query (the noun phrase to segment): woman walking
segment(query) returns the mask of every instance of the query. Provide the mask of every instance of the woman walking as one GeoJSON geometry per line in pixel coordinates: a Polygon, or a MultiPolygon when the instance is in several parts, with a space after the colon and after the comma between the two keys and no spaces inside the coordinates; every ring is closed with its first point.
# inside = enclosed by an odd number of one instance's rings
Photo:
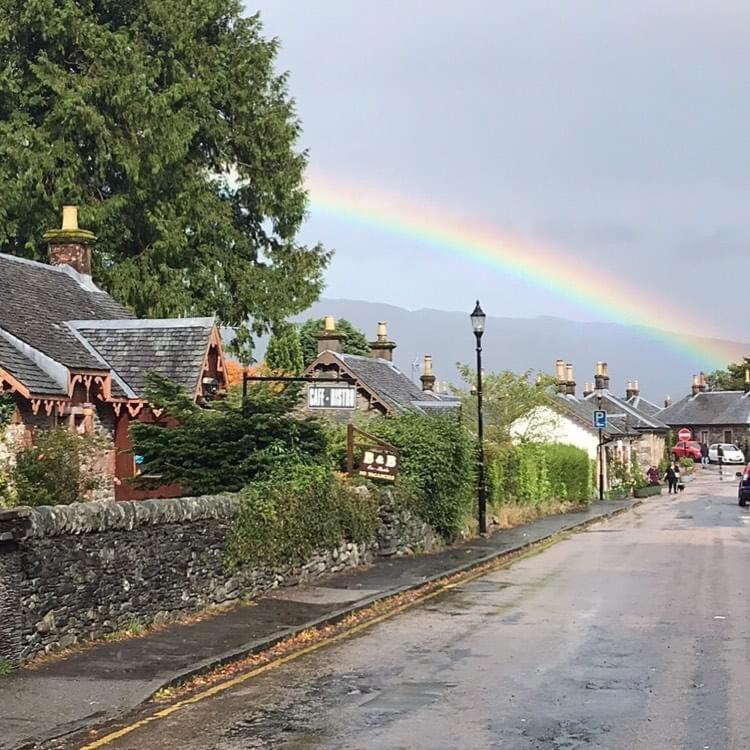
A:
{"type": "Polygon", "coordinates": [[[665,480],[668,484],[668,494],[677,493],[677,488],[679,476],[679,470],[675,462],[672,462],[667,469],[665,476],[665,480]]]}

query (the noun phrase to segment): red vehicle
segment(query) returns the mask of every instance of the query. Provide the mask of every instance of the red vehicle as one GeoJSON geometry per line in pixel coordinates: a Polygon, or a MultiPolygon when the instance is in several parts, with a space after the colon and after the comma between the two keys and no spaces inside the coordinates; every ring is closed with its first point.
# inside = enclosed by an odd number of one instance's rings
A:
{"type": "Polygon", "coordinates": [[[701,446],[699,441],[687,441],[685,442],[678,442],[672,449],[672,455],[675,460],[685,457],[691,458],[697,463],[701,463],[701,446]]]}

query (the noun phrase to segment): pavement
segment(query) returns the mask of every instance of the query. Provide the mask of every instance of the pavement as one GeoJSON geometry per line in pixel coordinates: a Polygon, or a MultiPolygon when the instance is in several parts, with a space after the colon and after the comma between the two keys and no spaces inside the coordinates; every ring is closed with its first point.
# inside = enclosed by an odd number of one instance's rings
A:
{"type": "Polygon", "coordinates": [[[565,531],[615,515],[638,504],[631,500],[596,503],[584,511],[549,517],[513,529],[498,531],[486,538],[471,539],[432,554],[379,560],[376,564],[322,580],[311,586],[282,588],[252,602],[189,624],[176,625],[127,640],[99,644],[63,659],[15,672],[0,679],[0,750],[28,748],[120,717],[147,701],[157,690],[224,663],[261,650],[284,638],[311,627],[336,621],[379,600],[518,550],[565,531]]]}
{"type": "Polygon", "coordinates": [[[216,693],[207,693],[166,715],[147,714],[151,720],[106,743],[107,750],[207,750],[315,750],[595,750],[743,750],[750,747],[750,586],[747,570],[750,547],[750,510],[737,507],[736,481],[719,482],[715,472],[697,473],[684,494],[651,498],[630,513],[587,528],[536,554],[462,584],[368,629],[216,693]]]}

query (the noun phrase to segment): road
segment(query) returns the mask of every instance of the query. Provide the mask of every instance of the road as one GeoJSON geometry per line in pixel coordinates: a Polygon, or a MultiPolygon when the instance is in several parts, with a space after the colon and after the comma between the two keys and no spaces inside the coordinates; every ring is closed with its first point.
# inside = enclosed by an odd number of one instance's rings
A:
{"type": "Polygon", "coordinates": [[[737,507],[734,480],[720,484],[701,477],[678,499],[654,498],[633,512],[573,536],[539,554],[461,586],[358,635],[304,657],[137,730],[108,746],[120,750],[175,748],[213,750],[346,748],[350,750],[449,749],[575,750],[579,748],[720,750],[750,748],[750,511],[737,507]]]}

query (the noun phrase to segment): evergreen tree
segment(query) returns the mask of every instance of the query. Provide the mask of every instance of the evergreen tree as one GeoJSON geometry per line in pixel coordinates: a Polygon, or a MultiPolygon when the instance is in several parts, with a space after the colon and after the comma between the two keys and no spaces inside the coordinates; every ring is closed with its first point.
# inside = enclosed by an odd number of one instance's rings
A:
{"type": "Polygon", "coordinates": [[[267,366],[273,371],[297,375],[301,373],[304,367],[302,347],[299,332],[295,325],[287,323],[281,326],[270,338],[266,352],[265,359],[267,366]]]}
{"type": "Polygon", "coordinates": [[[81,224],[99,237],[94,260],[97,281],[138,315],[161,316],[216,313],[225,324],[239,327],[238,342],[249,347],[252,330],[259,334],[287,316],[301,312],[317,298],[329,255],[321,246],[307,247],[295,241],[307,204],[303,181],[307,155],[296,146],[301,126],[286,87],[287,77],[274,72],[278,41],[264,38],[259,16],[243,17],[241,0],[0,0],[0,246],[5,252],[44,260],[43,231],[59,226],[60,207],[67,202],[81,205],[81,224]]]}
{"type": "Polygon", "coordinates": [[[714,391],[731,390],[744,390],[746,368],[750,368],[750,357],[745,357],[743,361],[729,364],[726,369],[714,371],[705,377],[710,390],[714,391]]]}
{"type": "MultiPolygon", "coordinates": [[[[347,320],[342,318],[336,321],[337,332],[344,335],[342,343],[342,349],[344,353],[366,356],[371,351],[366,337],[362,331],[356,328],[347,320]]],[[[324,318],[307,319],[300,328],[299,335],[301,341],[304,363],[306,367],[316,358],[318,351],[318,342],[316,336],[324,330],[324,318]]]]}

